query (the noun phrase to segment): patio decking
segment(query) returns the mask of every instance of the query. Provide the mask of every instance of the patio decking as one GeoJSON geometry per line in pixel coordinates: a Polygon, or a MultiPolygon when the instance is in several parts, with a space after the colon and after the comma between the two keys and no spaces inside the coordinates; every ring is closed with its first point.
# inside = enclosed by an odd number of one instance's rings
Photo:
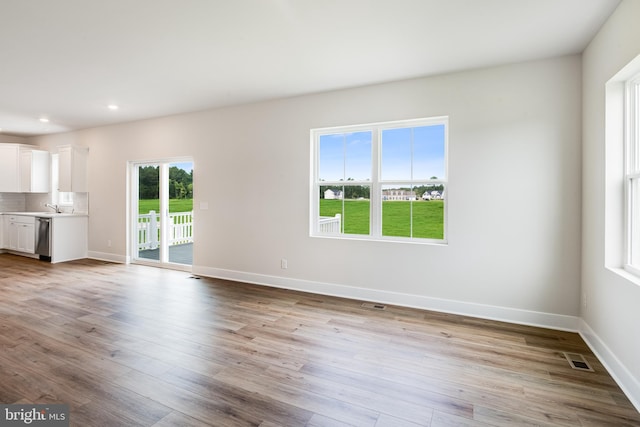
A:
{"type": "MultiPolygon", "coordinates": [[[[169,262],[179,264],[192,265],[193,261],[193,243],[186,243],[188,244],[175,245],[169,246],[169,262]]],[[[153,249],[151,250],[145,250],[139,251],[139,258],[155,260],[160,260],[160,254],[159,249],[153,249]]]]}

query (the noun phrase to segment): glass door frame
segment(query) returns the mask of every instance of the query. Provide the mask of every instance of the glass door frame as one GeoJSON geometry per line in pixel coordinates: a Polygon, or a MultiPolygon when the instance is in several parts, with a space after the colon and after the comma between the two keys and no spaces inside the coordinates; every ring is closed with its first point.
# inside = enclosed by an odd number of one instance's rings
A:
{"type": "Polygon", "coordinates": [[[170,165],[176,163],[193,163],[193,159],[189,157],[174,157],[151,160],[129,161],[127,171],[129,185],[127,195],[127,233],[129,237],[127,241],[127,261],[132,263],[185,271],[192,271],[192,265],[182,264],[169,261],[169,175],[170,165]],[[146,166],[159,166],[159,207],[160,221],[159,260],[143,258],[139,257],[138,245],[139,185],[139,168],[146,166]]]}

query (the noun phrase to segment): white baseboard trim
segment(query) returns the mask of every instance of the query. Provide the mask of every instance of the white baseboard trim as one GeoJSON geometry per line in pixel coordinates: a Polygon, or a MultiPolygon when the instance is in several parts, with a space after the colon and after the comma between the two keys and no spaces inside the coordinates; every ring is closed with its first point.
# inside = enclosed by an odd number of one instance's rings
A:
{"type": "Polygon", "coordinates": [[[288,278],[200,266],[193,266],[192,274],[197,275],[249,283],[344,298],[389,304],[461,315],[553,329],[574,332],[579,332],[579,321],[578,317],[473,303],[379,290],[335,284],[288,278]]]}
{"type": "Polygon", "coordinates": [[[88,258],[97,260],[106,261],[117,263],[128,263],[128,257],[116,254],[111,253],[107,253],[92,251],[88,251],[88,258]]]}
{"type": "Polygon", "coordinates": [[[580,335],[607,370],[629,399],[638,411],[640,411],[640,381],[638,381],[600,338],[583,319],[580,319],[580,335]]]}

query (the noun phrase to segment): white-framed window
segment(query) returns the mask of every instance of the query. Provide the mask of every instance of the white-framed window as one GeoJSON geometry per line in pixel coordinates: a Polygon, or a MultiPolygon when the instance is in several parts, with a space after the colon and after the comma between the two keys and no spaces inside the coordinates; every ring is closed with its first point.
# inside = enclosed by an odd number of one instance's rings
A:
{"type": "Polygon", "coordinates": [[[625,215],[625,234],[626,238],[625,269],[640,276],[640,74],[627,81],[625,89],[625,187],[625,200],[626,204],[625,215]]]}
{"type": "Polygon", "coordinates": [[[59,184],[59,154],[52,154],[51,159],[51,187],[52,203],[61,206],[73,206],[73,193],[69,192],[61,192],[58,190],[59,184]]]}
{"type": "Polygon", "coordinates": [[[311,205],[310,232],[312,236],[440,243],[446,243],[448,117],[429,118],[319,129],[311,129],[311,205]]]}

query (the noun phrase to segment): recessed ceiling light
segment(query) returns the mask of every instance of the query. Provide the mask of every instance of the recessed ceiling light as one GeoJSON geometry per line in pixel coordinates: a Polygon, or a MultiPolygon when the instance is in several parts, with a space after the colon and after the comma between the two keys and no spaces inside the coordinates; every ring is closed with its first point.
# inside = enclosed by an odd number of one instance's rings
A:
{"type": "Polygon", "coordinates": [[[108,109],[114,111],[119,109],[119,106],[115,104],[110,104],[109,106],[108,104],[108,109]]]}
{"type": "Polygon", "coordinates": [[[44,123],[48,123],[49,121],[49,119],[45,117],[42,117],[38,120],[44,123]]]}

